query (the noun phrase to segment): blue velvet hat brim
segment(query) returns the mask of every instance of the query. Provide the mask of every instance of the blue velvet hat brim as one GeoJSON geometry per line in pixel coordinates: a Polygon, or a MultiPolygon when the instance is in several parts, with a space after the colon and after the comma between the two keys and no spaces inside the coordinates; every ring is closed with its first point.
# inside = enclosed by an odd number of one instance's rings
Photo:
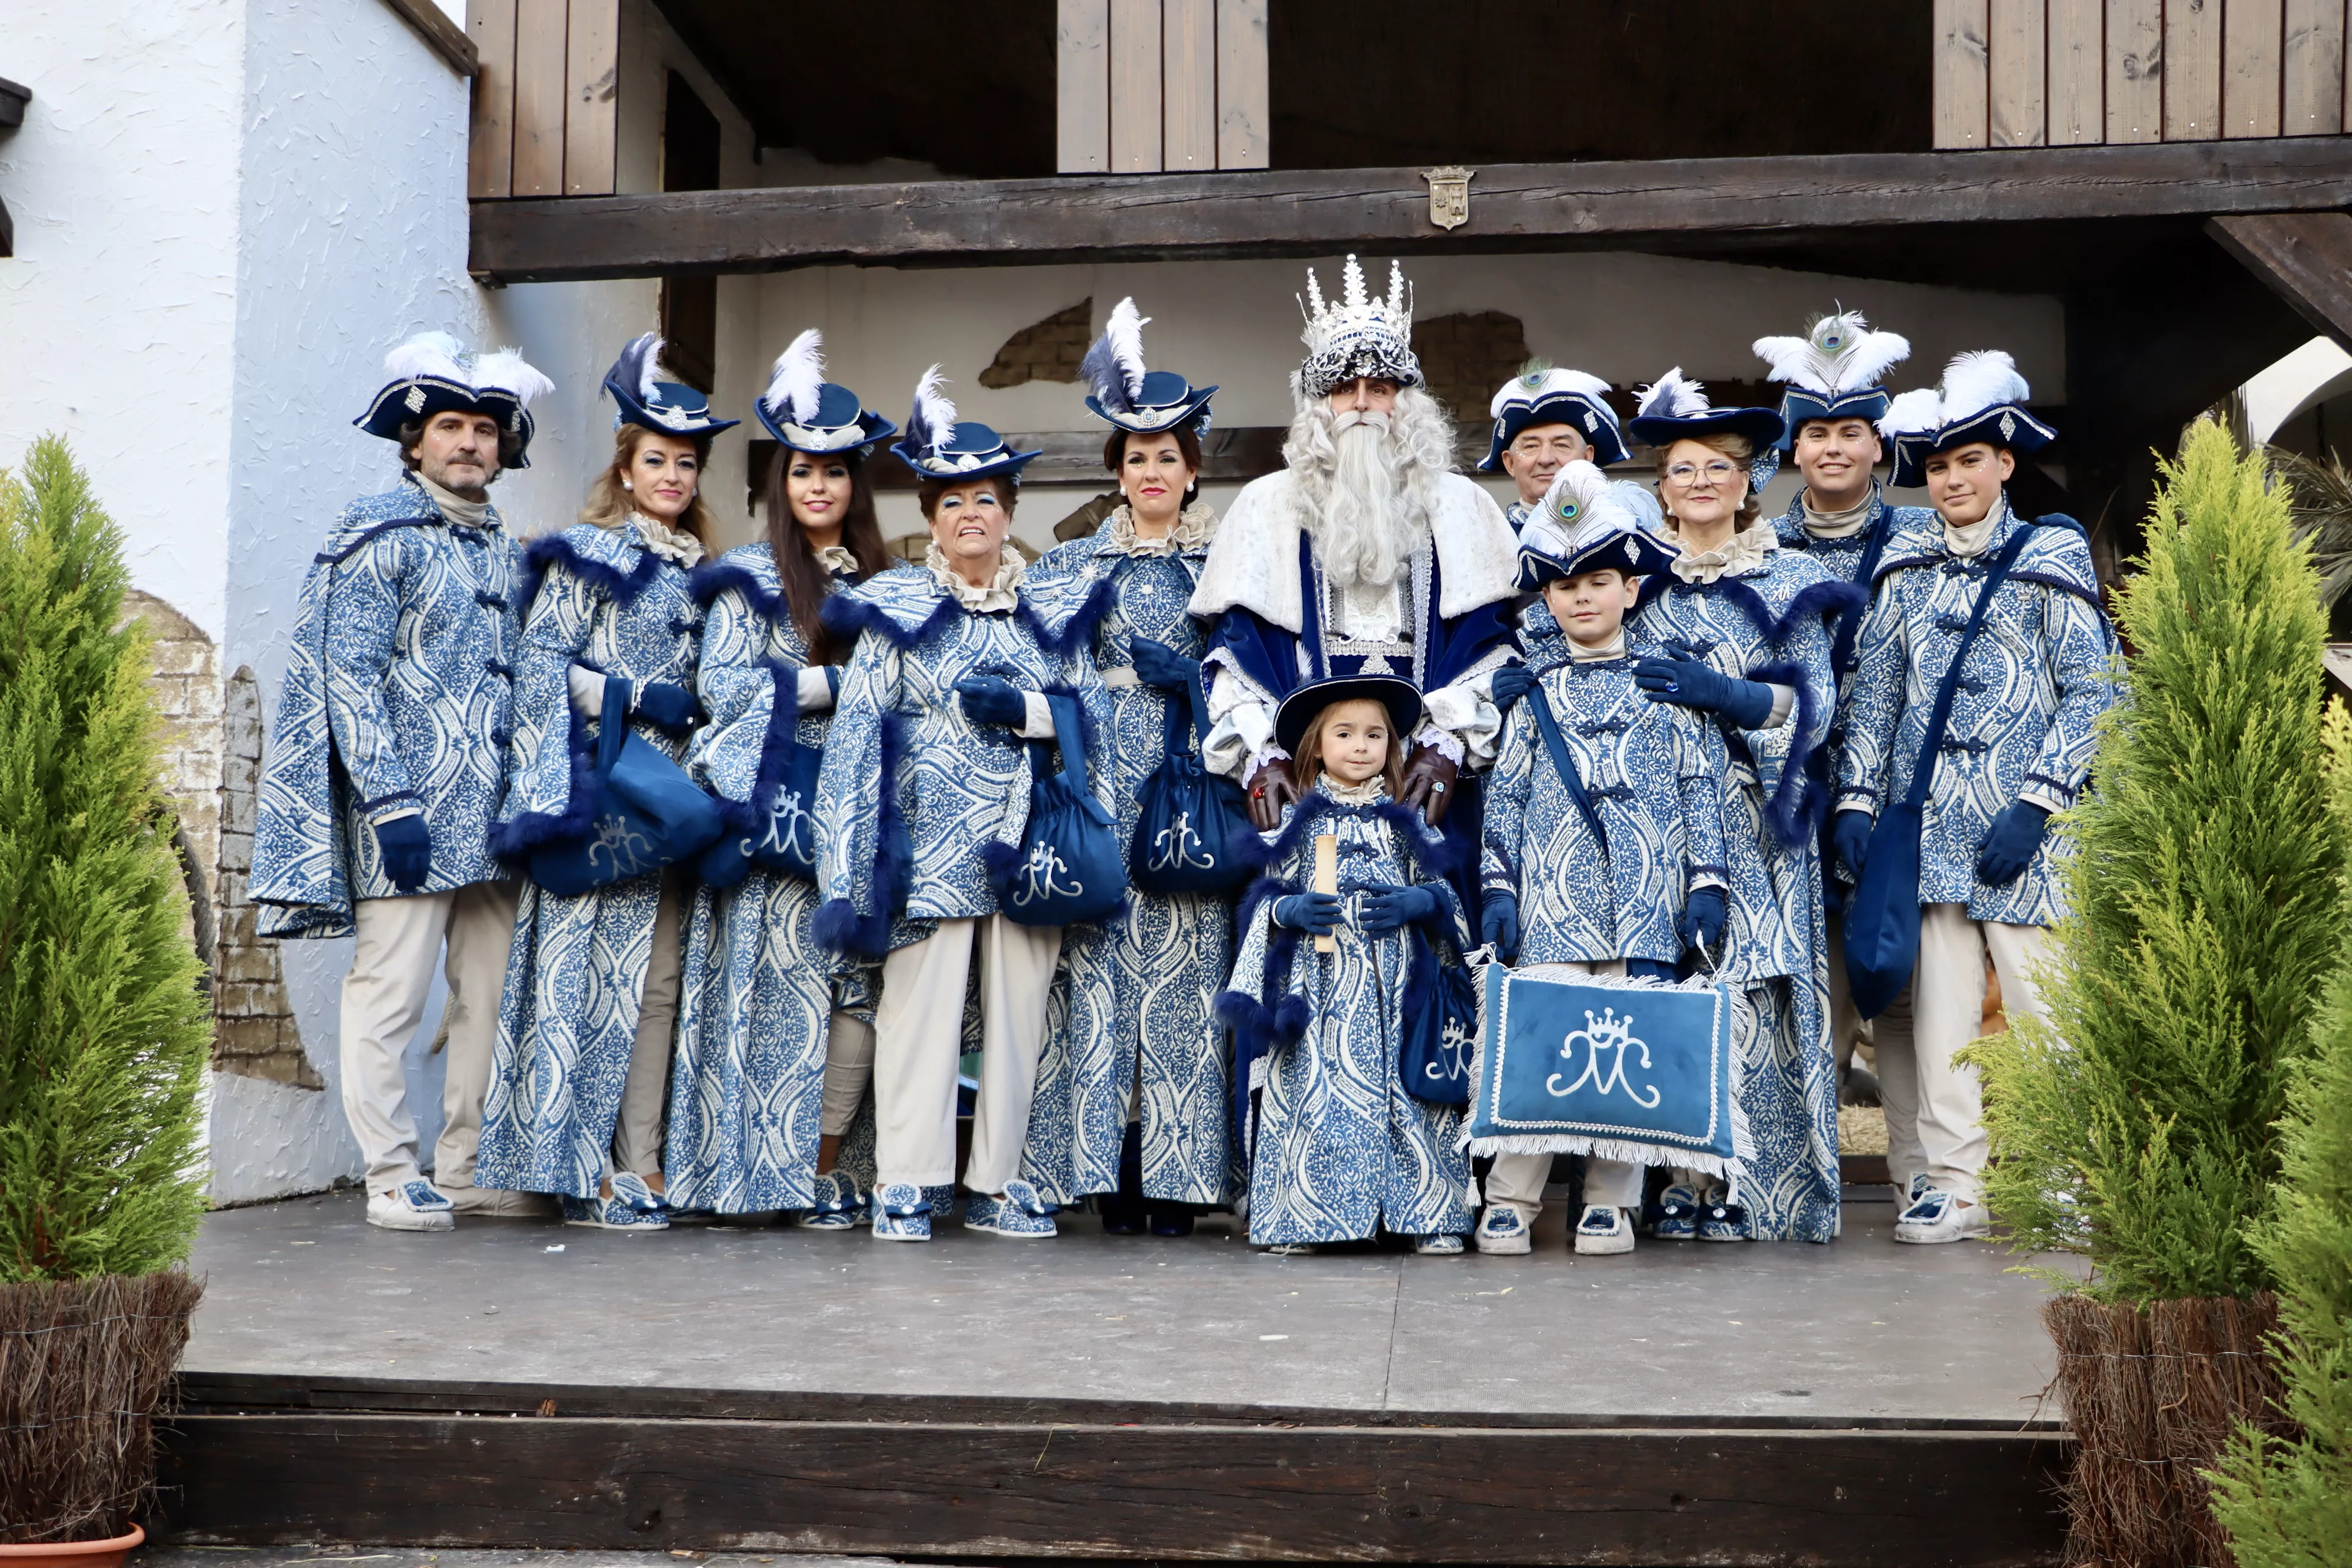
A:
{"type": "Polygon", "coordinates": [[[1517,586],[1523,592],[1538,591],[1549,581],[1606,568],[1617,570],[1630,576],[1649,576],[1666,570],[1676,553],[1667,543],[1643,531],[1633,530],[1592,543],[1564,559],[1523,546],[1519,552],[1517,586]]]}
{"type": "Polygon", "coordinates": [[[1662,450],[1677,439],[1695,438],[1718,434],[1733,434],[1747,437],[1759,451],[1779,445],[1786,428],[1779,411],[1760,408],[1724,408],[1688,417],[1657,416],[1637,416],[1629,422],[1629,430],[1635,438],[1662,450]]]}
{"type": "Polygon", "coordinates": [[[509,391],[495,388],[481,392],[439,377],[421,376],[392,382],[378,391],[367,410],[352,423],[369,435],[397,442],[402,423],[425,420],[442,412],[483,413],[497,422],[502,430],[520,436],[512,468],[528,468],[527,453],[536,425],[509,391]],[[425,395],[413,406],[407,395],[413,388],[425,395]]]}
{"type": "Polygon", "coordinates": [[[1998,405],[1932,431],[1894,437],[1895,459],[1889,483],[1896,489],[1920,488],[1925,482],[1924,463],[1927,457],[1981,441],[2024,455],[2038,451],[2058,437],[2056,431],[2014,403],[1998,405]],[[2006,432],[2000,426],[2004,416],[2011,421],[2006,432]]]}
{"type": "Polygon", "coordinates": [[[1872,387],[1828,396],[1807,389],[1790,389],[1784,398],[1781,410],[1785,429],[1778,443],[1782,451],[1790,450],[1799,428],[1808,420],[1858,418],[1874,424],[1886,414],[1892,396],[1883,388],[1872,387]]]}
{"type": "Polygon", "coordinates": [[[689,416],[686,422],[675,424],[664,420],[651,413],[638,397],[611,379],[604,382],[604,390],[612,395],[620,410],[616,425],[633,424],[661,434],[689,438],[713,435],[732,427],[741,422],[716,418],[706,406],[699,415],[689,416]]]}
{"type": "Polygon", "coordinates": [[[818,447],[808,444],[805,436],[797,437],[787,433],[784,423],[773,416],[764,402],[755,402],[755,413],[761,426],[785,448],[818,456],[835,456],[845,452],[864,449],[869,453],[874,445],[897,433],[896,424],[873,411],[861,409],[856,424],[858,438],[837,447],[818,447]]]}
{"type": "Polygon", "coordinates": [[[1279,747],[1295,756],[1307,730],[1325,709],[1336,702],[1361,699],[1380,701],[1388,711],[1398,740],[1408,740],[1419,727],[1424,710],[1423,699],[1411,681],[1399,677],[1371,675],[1331,679],[1300,687],[1283,700],[1276,714],[1275,737],[1279,747]]]}
{"type": "Polygon", "coordinates": [[[1480,472],[1502,472],[1501,455],[1517,437],[1529,427],[1551,424],[1569,425],[1594,448],[1593,461],[1603,468],[1628,460],[1629,452],[1612,411],[1578,393],[1557,394],[1524,406],[1513,405],[1496,424],[1487,456],[1477,465],[1480,472]]]}
{"type": "Polygon", "coordinates": [[[954,484],[1004,474],[1018,481],[1020,471],[1027,463],[1042,454],[1041,450],[1020,452],[1008,447],[971,468],[934,468],[925,465],[906,440],[902,439],[889,447],[890,452],[902,459],[919,479],[934,479],[954,484]]]}
{"type": "Polygon", "coordinates": [[[1117,414],[1105,409],[1097,395],[1088,394],[1083,401],[1089,413],[1120,429],[1135,434],[1157,434],[1180,428],[1202,417],[1217,387],[1193,388],[1181,403],[1138,409],[1130,414],[1117,414]]]}

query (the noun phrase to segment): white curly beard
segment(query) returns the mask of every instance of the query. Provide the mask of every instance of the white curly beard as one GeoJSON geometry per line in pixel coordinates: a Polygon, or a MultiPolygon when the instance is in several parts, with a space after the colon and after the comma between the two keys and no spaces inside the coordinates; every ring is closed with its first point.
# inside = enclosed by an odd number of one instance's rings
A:
{"type": "Polygon", "coordinates": [[[1338,412],[1323,398],[1307,403],[1295,417],[1283,449],[1305,528],[1314,541],[1318,563],[1334,586],[1393,585],[1414,551],[1431,537],[1431,520],[1437,509],[1436,479],[1452,469],[1453,429],[1440,405],[1415,387],[1400,390],[1392,414],[1338,412]]]}

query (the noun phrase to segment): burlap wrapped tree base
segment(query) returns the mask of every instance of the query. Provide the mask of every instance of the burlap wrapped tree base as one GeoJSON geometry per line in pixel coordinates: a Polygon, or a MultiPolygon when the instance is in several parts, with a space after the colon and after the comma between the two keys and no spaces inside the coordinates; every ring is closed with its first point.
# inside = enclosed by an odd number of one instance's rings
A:
{"type": "Polygon", "coordinates": [[[173,1270],[131,1277],[0,1285],[0,1544],[105,1539],[126,1533],[153,1482],[153,1418],[170,1386],[203,1286],[184,1272],[173,1270]]]}
{"type": "Polygon", "coordinates": [[[2158,1300],[2142,1309],[2063,1295],[2045,1304],[2042,1317],[2058,1350],[2057,1388],[2077,1441],[2077,1458],[2067,1489],[2071,1521],[2066,1561],[2076,1568],[2231,1568],[2235,1561],[2209,1505],[2209,1487],[2200,1472],[2212,1468],[2239,1420],[2275,1433],[2288,1431],[2274,1405],[2281,1390],[2263,1341],[2277,1326],[2276,1299],[2265,1293],[2250,1300],[2230,1298],[2158,1300]]]}

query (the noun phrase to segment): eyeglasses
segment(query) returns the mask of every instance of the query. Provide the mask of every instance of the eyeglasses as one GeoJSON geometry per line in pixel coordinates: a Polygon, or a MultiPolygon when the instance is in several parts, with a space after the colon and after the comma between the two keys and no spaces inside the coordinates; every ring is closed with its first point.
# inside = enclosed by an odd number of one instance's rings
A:
{"type": "Polygon", "coordinates": [[[1707,462],[1703,467],[1685,462],[1675,464],[1666,470],[1666,478],[1669,483],[1678,488],[1689,489],[1703,476],[1708,483],[1718,486],[1727,484],[1737,472],[1736,465],[1727,460],[1719,459],[1707,462]]]}

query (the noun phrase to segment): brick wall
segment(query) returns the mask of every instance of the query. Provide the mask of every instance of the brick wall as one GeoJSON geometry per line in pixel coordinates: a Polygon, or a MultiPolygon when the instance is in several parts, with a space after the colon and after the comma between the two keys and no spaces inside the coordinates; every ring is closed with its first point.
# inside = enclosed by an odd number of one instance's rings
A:
{"type": "Polygon", "coordinates": [[[1090,298],[1019,331],[1004,342],[991,364],[980,373],[977,382],[985,388],[1003,389],[1033,381],[1075,384],[1079,378],[1079,366],[1092,340],[1092,302],[1090,298]]]}
{"type": "Polygon", "coordinates": [[[1530,357],[1521,320],[1507,313],[1490,310],[1459,313],[1416,321],[1412,343],[1423,368],[1426,390],[1446,406],[1455,419],[1475,424],[1485,420],[1493,394],[1507,381],[1519,374],[1530,357]]]}

